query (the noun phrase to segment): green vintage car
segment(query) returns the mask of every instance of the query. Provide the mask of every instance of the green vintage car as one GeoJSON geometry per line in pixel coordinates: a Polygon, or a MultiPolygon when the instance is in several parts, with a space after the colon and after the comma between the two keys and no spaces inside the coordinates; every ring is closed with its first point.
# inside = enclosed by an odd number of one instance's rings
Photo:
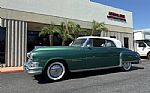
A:
{"type": "Polygon", "coordinates": [[[126,71],[130,70],[130,69],[132,66],[132,64],[137,64],[141,62],[140,59],[140,57],[138,53],[125,48],[122,48],[122,45],[120,41],[116,39],[105,37],[87,36],[83,36],[85,37],[80,37],[78,38],[68,46],[56,46],[39,48],[35,49],[32,51],[28,60],[29,61],[24,64],[24,69],[27,73],[36,75],[39,74],[43,74],[47,79],[52,80],[59,80],[63,78],[69,72],[74,72],[91,70],[104,69],[108,68],[121,67],[126,71]]]}

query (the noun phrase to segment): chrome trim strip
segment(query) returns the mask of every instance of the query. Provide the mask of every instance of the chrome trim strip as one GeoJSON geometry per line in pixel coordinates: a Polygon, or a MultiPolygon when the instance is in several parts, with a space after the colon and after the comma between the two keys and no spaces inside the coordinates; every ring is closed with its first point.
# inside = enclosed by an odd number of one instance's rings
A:
{"type": "Polygon", "coordinates": [[[87,43],[89,40],[89,38],[87,38],[82,47],[86,47],[87,43]]]}
{"type": "Polygon", "coordinates": [[[86,69],[75,70],[71,70],[71,72],[80,72],[85,71],[96,70],[107,69],[119,67],[120,66],[111,66],[109,67],[102,67],[98,68],[86,69]]]}
{"type": "Polygon", "coordinates": [[[122,67],[122,53],[120,53],[120,60],[119,67],[122,67]]]}
{"type": "Polygon", "coordinates": [[[122,61],[125,62],[132,62],[130,63],[135,62],[139,62],[139,60],[135,60],[131,61],[122,61]]]}
{"type": "Polygon", "coordinates": [[[139,63],[140,65],[142,62],[140,58],[139,63]]]}
{"type": "Polygon", "coordinates": [[[42,73],[42,71],[33,71],[35,70],[31,71],[33,70],[27,70],[29,71],[24,71],[31,75],[38,75],[42,73]]]}

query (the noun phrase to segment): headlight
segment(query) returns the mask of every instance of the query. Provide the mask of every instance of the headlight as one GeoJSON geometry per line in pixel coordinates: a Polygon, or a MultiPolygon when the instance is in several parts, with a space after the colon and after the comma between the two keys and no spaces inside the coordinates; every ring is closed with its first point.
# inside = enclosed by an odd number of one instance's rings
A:
{"type": "Polygon", "coordinates": [[[27,55],[28,58],[30,58],[31,54],[31,52],[28,52],[27,55]]]}
{"type": "Polygon", "coordinates": [[[39,62],[32,62],[30,66],[33,67],[39,67],[39,62]]]}
{"type": "Polygon", "coordinates": [[[33,55],[31,53],[28,60],[28,62],[33,62],[33,55]]]}

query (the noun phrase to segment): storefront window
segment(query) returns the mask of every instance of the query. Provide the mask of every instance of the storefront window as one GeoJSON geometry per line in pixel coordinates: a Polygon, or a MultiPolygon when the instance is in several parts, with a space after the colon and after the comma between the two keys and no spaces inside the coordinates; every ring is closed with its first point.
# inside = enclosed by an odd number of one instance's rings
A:
{"type": "MultiPolygon", "coordinates": [[[[39,38],[39,31],[28,31],[27,35],[28,33],[27,38],[27,50],[28,52],[34,49],[36,45],[37,46],[50,46],[49,36],[48,35],[46,36],[40,36],[39,38]]],[[[53,37],[53,46],[60,46],[61,45],[61,41],[62,41],[59,35],[58,34],[54,34],[53,37]]]]}
{"type": "Polygon", "coordinates": [[[5,63],[5,44],[6,32],[6,28],[0,27],[0,64],[5,63]]]}
{"type": "MultiPolygon", "coordinates": [[[[28,52],[34,49],[36,45],[37,46],[46,46],[46,39],[44,38],[39,37],[39,31],[28,31],[27,36],[27,50],[28,52]]],[[[48,45],[48,44],[47,43],[47,45],[48,45]]]]}
{"type": "Polygon", "coordinates": [[[116,36],[110,36],[110,38],[116,38],[116,36]]]}
{"type": "Polygon", "coordinates": [[[125,48],[129,48],[129,38],[128,37],[124,37],[124,46],[125,48]]]}
{"type": "Polygon", "coordinates": [[[145,39],[150,39],[150,35],[148,34],[146,34],[145,37],[145,39]]]}

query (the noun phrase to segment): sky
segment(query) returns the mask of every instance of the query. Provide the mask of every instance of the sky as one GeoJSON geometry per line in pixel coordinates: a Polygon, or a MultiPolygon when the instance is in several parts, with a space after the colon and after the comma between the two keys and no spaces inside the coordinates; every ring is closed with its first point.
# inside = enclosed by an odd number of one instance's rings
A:
{"type": "Polygon", "coordinates": [[[141,29],[145,29],[150,28],[150,0],[91,0],[91,1],[99,3],[110,6],[117,8],[123,9],[124,10],[131,11],[133,14],[133,28],[134,30],[141,29]]]}

